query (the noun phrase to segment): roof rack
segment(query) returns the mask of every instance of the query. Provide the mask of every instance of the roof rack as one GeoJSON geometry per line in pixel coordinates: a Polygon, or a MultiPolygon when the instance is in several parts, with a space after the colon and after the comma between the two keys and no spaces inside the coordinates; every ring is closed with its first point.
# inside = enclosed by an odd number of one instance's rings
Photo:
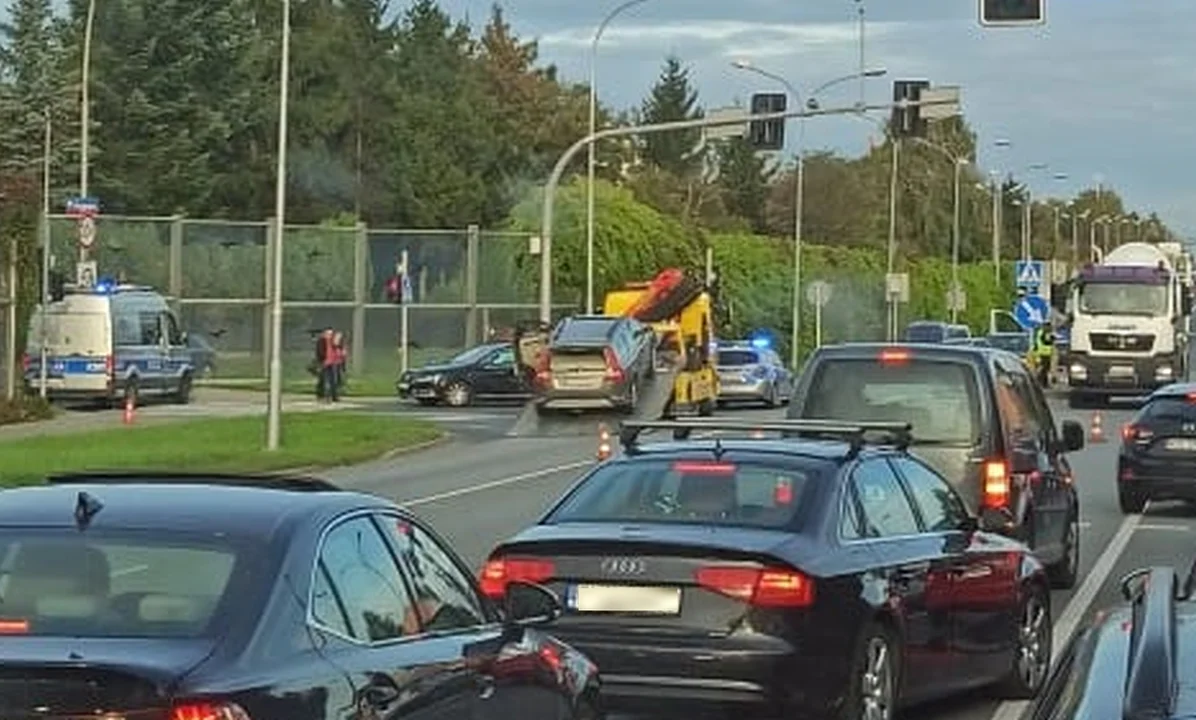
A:
{"type": "Polygon", "coordinates": [[[250,473],[215,473],[168,471],[97,471],[54,475],[47,478],[47,485],[97,484],[118,485],[130,484],[175,485],[194,484],[233,487],[246,487],[281,490],[295,492],[320,492],[341,491],[339,487],[323,479],[292,474],[250,473]]]}
{"type": "Polygon", "coordinates": [[[1131,603],[1132,619],[1129,653],[1129,664],[1124,694],[1123,717],[1127,720],[1153,720],[1171,717],[1175,709],[1178,687],[1178,678],[1176,662],[1176,620],[1177,576],[1171,567],[1152,567],[1137,570],[1122,579],[1121,588],[1131,603]]]}
{"type": "Polygon", "coordinates": [[[688,439],[694,430],[702,431],[769,432],[838,439],[850,443],[853,454],[866,445],[868,434],[881,434],[885,439],[875,444],[892,445],[904,450],[912,442],[912,427],[911,423],[889,422],[858,422],[808,419],[798,420],[774,420],[760,423],[699,419],[648,421],[626,421],[621,424],[619,432],[620,443],[628,453],[634,453],[637,448],[640,434],[647,430],[672,430],[674,439],[681,440],[688,439]]]}

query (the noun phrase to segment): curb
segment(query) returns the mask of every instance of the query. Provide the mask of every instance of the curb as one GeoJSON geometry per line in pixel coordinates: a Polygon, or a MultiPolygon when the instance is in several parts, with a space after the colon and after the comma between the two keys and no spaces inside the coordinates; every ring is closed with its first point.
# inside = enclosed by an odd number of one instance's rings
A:
{"type": "Polygon", "coordinates": [[[318,471],[358,466],[372,463],[383,462],[406,455],[425,451],[446,443],[454,437],[452,433],[445,431],[437,438],[410,446],[392,449],[372,458],[349,464],[333,466],[323,466],[315,465],[281,469],[270,472],[286,475],[310,473],[318,471]]]}

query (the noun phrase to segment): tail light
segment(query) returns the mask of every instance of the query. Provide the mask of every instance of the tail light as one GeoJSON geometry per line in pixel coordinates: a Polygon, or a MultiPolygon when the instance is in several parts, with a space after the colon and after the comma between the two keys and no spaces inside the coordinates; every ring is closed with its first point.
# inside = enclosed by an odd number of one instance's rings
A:
{"type": "Polygon", "coordinates": [[[625,373],[612,348],[606,347],[603,352],[606,369],[605,379],[610,382],[618,383],[623,381],[625,377],[625,373]]]}
{"type": "Polygon", "coordinates": [[[709,475],[732,476],[737,473],[737,466],[733,463],[714,461],[677,461],[672,464],[672,471],[681,475],[709,475]]]}
{"type": "Polygon", "coordinates": [[[1002,460],[993,460],[985,463],[984,467],[983,492],[982,502],[984,507],[995,508],[1008,507],[1011,497],[1011,483],[1008,465],[1002,460]]]}
{"type": "Polygon", "coordinates": [[[551,384],[552,378],[552,369],[551,371],[552,358],[551,351],[545,350],[539,354],[536,370],[536,382],[543,386],[547,386],[551,384]]]}
{"type": "Polygon", "coordinates": [[[910,359],[910,352],[905,349],[895,349],[891,348],[880,351],[879,360],[882,365],[900,364],[907,363],[910,359]]]}
{"type": "Polygon", "coordinates": [[[1138,425],[1129,423],[1122,426],[1121,434],[1123,441],[1129,443],[1131,442],[1144,443],[1150,440],[1154,435],[1153,431],[1138,425]]]}
{"type": "Polygon", "coordinates": [[[814,583],[812,579],[796,570],[780,567],[752,568],[733,566],[708,566],[697,569],[694,580],[703,588],[757,607],[783,607],[794,608],[812,606],[814,599],[814,583]]]}
{"type": "Polygon", "coordinates": [[[27,353],[22,355],[23,371],[27,372],[31,369],[33,362],[33,357],[27,353]]]}
{"type": "Polygon", "coordinates": [[[549,560],[535,558],[499,557],[487,560],[480,574],[480,585],[484,594],[492,598],[499,598],[503,596],[509,583],[514,582],[542,583],[552,578],[555,573],[555,565],[549,560]]]}
{"type": "Polygon", "coordinates": [[[175,705],[170,716],[171,720],[251,720],[250,716],[243,708],[233,703],[209,702],[190,702],[175,705]]]}
{"type": "Polygon", "coordinates": [[[115,371],[115,360],[114,355],[109,355],[105,356],[105,372],[109,375],[113,375],[115,371]]]}

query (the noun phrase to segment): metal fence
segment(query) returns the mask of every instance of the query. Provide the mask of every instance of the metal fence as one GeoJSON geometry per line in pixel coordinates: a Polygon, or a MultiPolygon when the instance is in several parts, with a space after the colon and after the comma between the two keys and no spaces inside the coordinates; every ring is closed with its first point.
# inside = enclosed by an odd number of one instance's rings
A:
{"type": "MultiPolygon", "coordinates": [[[[473,226],[459,230],[421,230],[286,225],[283,270],[283,345],[288,373],[302,370],[311,356],[314,330],[330,326],[347,332],[352,373],[393,373],[398,366],[400,310],[385,299],[385,285],[405,251],[409,259],[413,296],[408,312],[411,361],[450,354],[485,339],[491,330],[538,318],[537,285],[539,258],[532,255],[529,234],[489,231],[473,226]]],[[[268,302],[271,278],[268,252],[277,223],[272,221],[245,222],[174,217],[133,217],[107,215],[96,218],[97,239],[91,253],[101,276],[160,288],[176,308],[187,330],[206,339],[217,352],[214,371],[222,377],[260,378],[266,375],[270,325],[268,302]]],[[[50,217],[51,262],[72,277],[77,253],[77,220],[56,214],[50,217]]]]}

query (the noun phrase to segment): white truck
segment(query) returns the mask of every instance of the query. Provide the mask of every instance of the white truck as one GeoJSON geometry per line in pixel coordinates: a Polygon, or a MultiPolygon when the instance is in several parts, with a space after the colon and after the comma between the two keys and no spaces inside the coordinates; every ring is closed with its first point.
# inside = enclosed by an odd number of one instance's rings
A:
{"type": "Polygon", "coordinates": [[[1067,304],[1070,332],[1070,344],[1067,362],[1070,406],[1074,407],[1103,402],[1114,396],[1140,396],[1188,376],[1188,321],[1191,310],[1191,261],[1181,247],[1136,242],[1124,244],[1107,253],[1101,263],[1082,267],[1072,280],[1067,304]]]}

